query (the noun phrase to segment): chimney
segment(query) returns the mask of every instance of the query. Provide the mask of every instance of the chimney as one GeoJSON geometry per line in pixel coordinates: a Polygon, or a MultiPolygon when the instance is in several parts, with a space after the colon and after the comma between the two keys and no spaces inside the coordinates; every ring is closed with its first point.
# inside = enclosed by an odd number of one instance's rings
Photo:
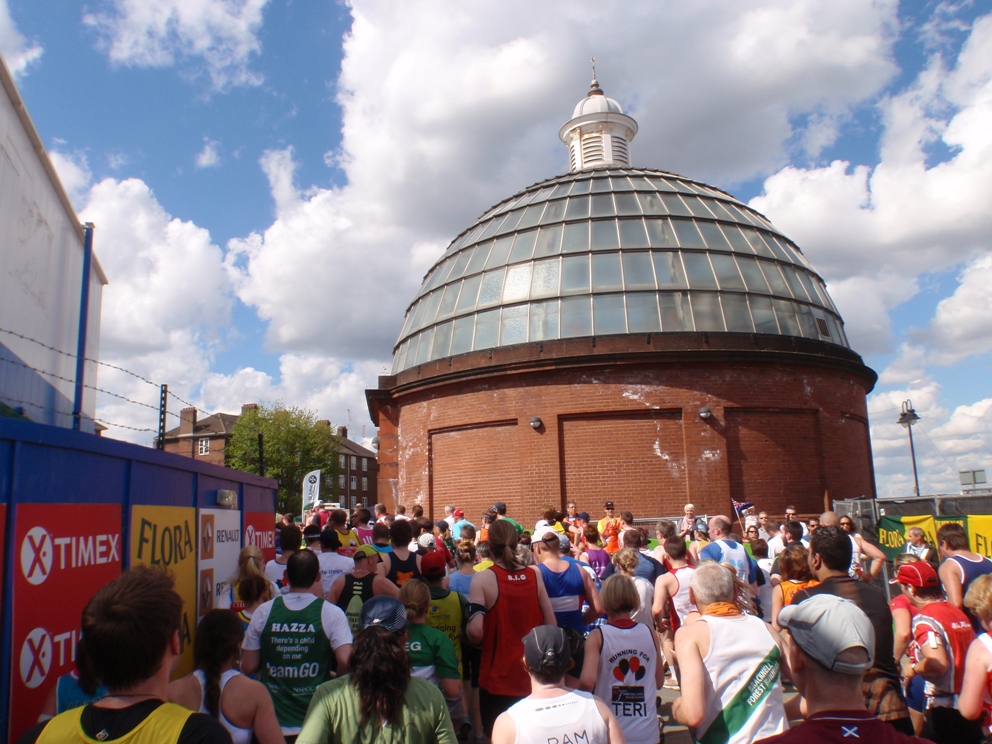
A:
{"type": "Polygon", "coordinates": [[[319,420],[315,423],[319,426],[324,427],[330,429],[331,424],[330,420],[322,419],[323,420],[319,420]]]}
{"type": "Polygon", "coordinates": [[[343,426],[339,426],[337,429],[337,435],[339,438],[346,439],[348,434],[347,427],[343,426]]]}
{"type": "Polygon", "coordinates": [[[188,435],[193,434],[197,419],[197,409],[194,407],[186,407],[181,410],[180,417],[180,435],[188,435]]]}
{"type": "Polygon", "coordinates": [[[254,403],[247,403],[242,405],[241,410],[241,415],[245,415],[248,411],[254,411],[258,409],[258,404],[254,403]]]}

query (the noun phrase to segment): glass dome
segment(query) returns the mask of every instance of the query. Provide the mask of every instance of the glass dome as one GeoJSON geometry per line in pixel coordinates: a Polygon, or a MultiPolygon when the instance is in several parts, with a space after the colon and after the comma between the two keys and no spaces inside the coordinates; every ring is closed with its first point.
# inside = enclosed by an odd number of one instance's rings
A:
{"type": "Polygon", "coordinates": [[[408,311],[394,351],[393,374],[426,362],[493,347],[589,336],[683,332],[723,332],[795,336],[848,346],[841,319],[822,281],[797,247],[760,214],[720,190],[662,171],[625,168],[580,171],[535,184],[494,207],[456,238],[429,272],[408,311]]]}

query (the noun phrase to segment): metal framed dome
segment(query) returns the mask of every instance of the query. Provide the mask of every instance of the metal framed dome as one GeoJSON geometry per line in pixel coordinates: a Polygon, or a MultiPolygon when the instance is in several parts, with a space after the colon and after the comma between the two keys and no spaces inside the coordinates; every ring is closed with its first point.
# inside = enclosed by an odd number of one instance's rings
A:
{"type": "Polygon", "coordinates": [[[494,347],[587,336],[692,332],[725,332],[803,337],[848,347],[842,320],[821,279],[800,251],[762,215],[718,189],[663,171],[623,168],[575,172],[535,184],[492,208],[454,240],[429,273],[409,308],[394,351],[393,374],[429,361],[494,347]]]}

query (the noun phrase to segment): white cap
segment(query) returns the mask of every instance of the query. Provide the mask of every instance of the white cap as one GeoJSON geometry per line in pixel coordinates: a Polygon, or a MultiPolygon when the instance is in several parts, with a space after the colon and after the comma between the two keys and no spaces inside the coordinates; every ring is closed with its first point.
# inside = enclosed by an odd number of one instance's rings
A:
{"type": "Polygon", "coordinates": [[[830,671],[848,674],[862,674],[872,666],[875,646],[875,634],[871,622],[865,613],[852,601],[831,594],[816,594],[808,599],[782,608],[778,620],[779,625],[788,630],[793,640],[801,650],[830,671]],[[867,653],[867,660],[860,662],[841,661],[838,657],[844,652],[853,648],[863,648],[867,653]]]}

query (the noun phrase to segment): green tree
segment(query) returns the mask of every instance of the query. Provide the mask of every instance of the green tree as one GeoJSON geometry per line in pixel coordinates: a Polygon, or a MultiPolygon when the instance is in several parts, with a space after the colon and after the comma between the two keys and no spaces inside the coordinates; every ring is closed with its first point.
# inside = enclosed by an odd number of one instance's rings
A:
{"type": "Polygon", "coordinates": [[[263,434],[265,475],[278,481],[278,508],[280,512],[301,513],[302,481],[307,472],[318,469],[322,471],[322,498],[326,498],[328,484],[332,483],[337,470],[338,443],[329,425],[318,423],[316,412],[304,408],[288,407],[277,401],[272,407],[260,403],[256,409],[245,411],[233,427],[231,439],[225,450],[228,467],[260,475],[258,433],[263,434]]]}

